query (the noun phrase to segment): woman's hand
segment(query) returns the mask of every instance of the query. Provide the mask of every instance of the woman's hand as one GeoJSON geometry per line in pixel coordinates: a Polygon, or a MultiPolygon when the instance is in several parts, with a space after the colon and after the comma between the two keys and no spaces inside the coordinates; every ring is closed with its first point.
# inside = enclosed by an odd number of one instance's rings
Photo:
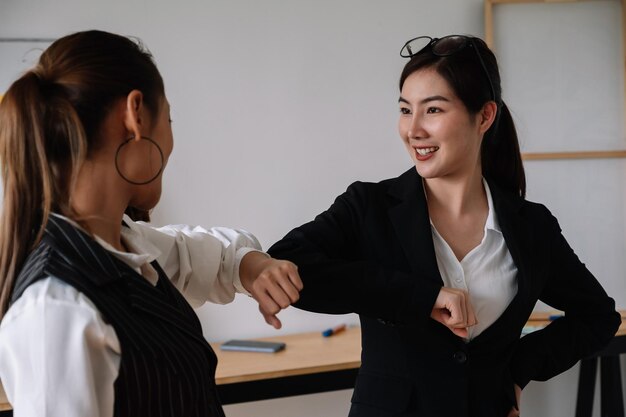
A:
{"type": "Polygon", "coordinates": [[[266,322],[278,330],[282,325],[276,315],[281,311],[299,299],[299,293],[302,289],[303,285],[295,264],[287,261],[270,258],[259,252],[250,252],[243,257],[240,266],[240,277],[243,286],[259,304],[259,309],[266,322]]]}
{"type": "Polygon", "coordinates": [[[468,335],[468,327],[475,325],[477,321],[467,292],[459,289],[442,287],[435,302],[431,315],[433,319],[441,323],[447,327],[455,334],[460,337],[466,338],[468,335]]]}
{"type": "Polygon", "coordinates": [[[520,387],[516,384],[514,386],[517,407],[512,407],[507,417],[518,417],[520,416],[521,394],[522,391],[520,387]]]}

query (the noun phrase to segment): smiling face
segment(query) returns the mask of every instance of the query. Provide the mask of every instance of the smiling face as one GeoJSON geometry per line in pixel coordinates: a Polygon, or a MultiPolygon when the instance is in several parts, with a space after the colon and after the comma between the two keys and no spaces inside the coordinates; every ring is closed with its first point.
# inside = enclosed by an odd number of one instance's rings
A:
{"type": "Polygon", "coordinates": [[[399,101],[400,113],[398,128],[401,138],[419,173],[424,178],[455,178],[471,175],[477,171],[480,172],[480,149],[482,136],[486,130],[481,122],[481,114],[471,115],[463,103],[456,95],[444,78],[432,69],[421,69],[408,76],[403,84],[399,101]]]}

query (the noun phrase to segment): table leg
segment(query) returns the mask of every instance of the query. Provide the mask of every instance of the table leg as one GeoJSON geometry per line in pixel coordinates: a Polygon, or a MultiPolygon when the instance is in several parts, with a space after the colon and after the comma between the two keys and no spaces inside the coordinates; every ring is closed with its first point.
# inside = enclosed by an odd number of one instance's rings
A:
{"type": "Polygon", "coordinates": [[[313,374],[299,375],[244,382],[217,385],[217,389],[222,405],[286,397],[291,396],[325,392],[353,388],[358,374],[358,368],[324,372],[313,374]]]}
{"type": "Polygon", "coordinates": [[[597,357],[582,359],[580,363],[579,379],[575,417],[592,417],[594,395],[597,367],[597,357]]]}
{"type": "Polygon", "coordinates": [[[621,370],[620,365],[620,357],[616,355],[614,356],[605,356],[601,357],[601,367],[600,371],[601,375],[601,417],[624,417],[624,405],[622,395],[621,370]]]}

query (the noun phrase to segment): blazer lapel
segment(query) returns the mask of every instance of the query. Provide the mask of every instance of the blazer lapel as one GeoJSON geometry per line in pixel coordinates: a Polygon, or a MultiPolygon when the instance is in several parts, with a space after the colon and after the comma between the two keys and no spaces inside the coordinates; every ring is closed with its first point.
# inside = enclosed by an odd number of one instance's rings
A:
{"type": "Polygon", "coordinates": [[[405,254],[413,271],[418,272],[424,277],[442,285],[443,283],[437,265],[432,236],[432,231],[422,181],[415,168],[411,168],[395,180],[389,189],[388,194],[393,197],[394,201],[388,211],[390,219],[405,254]]]}
{"type": "Polygon", "coordinates": [[[519,338],[519,333],[535,303],[530,294],[529,276],[531,264],[528,258],[528,245],[532,245],[528,228],[521,213],[524,200],[520,197],[504,192],[495,184],[488,180],[492,196],[497,219],[508,249],[518,271],[516,278],[518,286],[517,293],[509,305],[497,320],[483,332],[470,342],[473,349],[479,349],[484,353],[497,348],[502,341],[514,340],[504,335],[514,332],[513,338],[519,338]]]}
{"type": "Polygon", "coordinates": [[[525,294],[527,289],[527,281],[528,273],[527,269],[529,264],[526,259],[527,251],[523,248],[529,238],[528,234],[530,231],[525,225],[520,213],[522,208],[523,198],[507,194],[500,189],[497,185],[489,181],[489,186],[491,189],[494,206],[499,224],[507,246],[514,262],[518,270],[518,294],[525,294]]]}

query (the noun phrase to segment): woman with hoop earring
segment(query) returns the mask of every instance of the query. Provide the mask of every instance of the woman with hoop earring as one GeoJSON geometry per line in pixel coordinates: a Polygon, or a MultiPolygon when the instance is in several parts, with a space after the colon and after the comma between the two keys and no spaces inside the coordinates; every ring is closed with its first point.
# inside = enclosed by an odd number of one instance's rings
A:
{"type": "Polygon", "coordinates": [[[262,252],[256,237],[242,230],[180,226],[155,228],[141,221],[160,200],[162,177],[173,148],[171,121],[163,81],[150,55],[140,44],[128,38],[96,30],[68,35],[54,42],[42,55],[37,65],[12,84],[0,103],[0,157],[3,169],[3,196],[0,231],[0,377],[16,417],[224,416],[215,387],[216,356],[205,339],[194,309],[206,302],[229,303],[238,291],[255,297],[265,321],[277,328],[282,325],[275,314],[298,299],[302,284],[294,264],[274,259],[262,252]]]}

